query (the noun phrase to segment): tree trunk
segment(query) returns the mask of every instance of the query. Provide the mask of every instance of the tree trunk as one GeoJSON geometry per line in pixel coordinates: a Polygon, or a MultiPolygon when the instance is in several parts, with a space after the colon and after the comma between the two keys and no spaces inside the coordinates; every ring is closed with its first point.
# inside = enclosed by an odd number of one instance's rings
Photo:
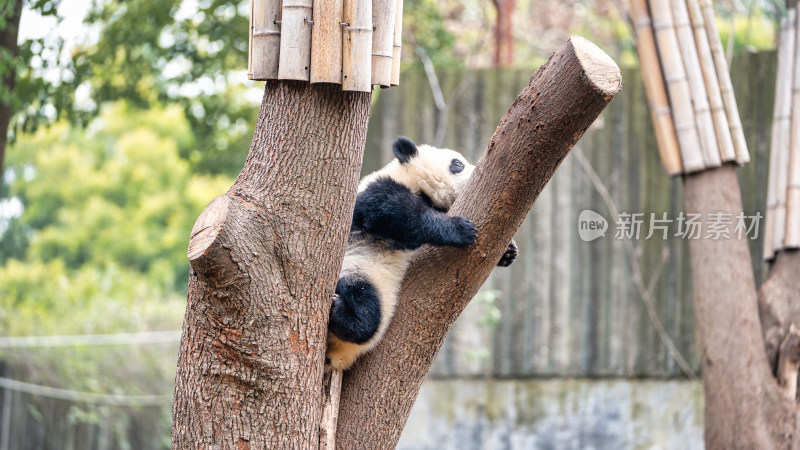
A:
{"type": "Polygon", "coordinates": [[[779,347],[785,338],[791,325],[800,326],[800,273],[800,250],[782,250],[777,255],[770,269],[769,277],[762,286],[759,292],[759,308],[768,361],[769,361],[773,372],[777,372],[779,347]]]}
{"type": "Polygon", "coordinates": [[[587,40],[575,37],[556,53],[533,76],[501,121],[465,190],[457,199],[449,213],[468,217],[478,228],[477,242],[467,249],[425,247],[418,252],[411,264],[401,290],[398,309],[383,340],[376,349],[362,357],[344,376],[336,444],[339,449],[386,449],[395,447],[423,381],[452,324],[488,276],[538,195],[572,147],[621,87],[620,71],[611,59],[587,40]]]}
{"type": "MultiPolygon", "coordinates": [[[[733,225],[729,228],[732,239],[691,239],[690,246],[698,337],[701,350],[705,404],[705,442],[708,449],[737,448],[797,448],[797,408],[793,397],[776,382],[765,354],[750,255],[747,241],[733,238],[733,225]]],[[[721,211],[736,214],[742,211],[740,191],[734,165],[727,165],[686,176],[684,180],[686,213],[702,213],[705,221],[708,214],[721,211]]]]}
{"type": "Polygon", "coordinates": [[[189,244],[190,271],[188,300],[180,347],[173,410],[172,447],[177,449],[212,448],[260,449],[295,448],[317,449],[324,356],[329,308],[348,237],[366,134],[370,94],[365,92],[343,92],[338,85],[280,81],[267,84],[250,152],[240,175],[227,193],[213,200],[197,220],[189,244]]]}
{"type": "MultiPolygon", "coordinates": [[[[0,101],[0,193],[2,193],[5,153],[7,144],[8,132],[11,117],[13,113],[10,99],[14,91],[16,78],[16,71],[12,69],[5,74],[2,80],[2,89],[8,97],[6,101],[0,101]]],[[[23,3],[22,0],[17,0],[8,5],[8,10],[4,11],[5,15],[6,25],[0,32],[0,51],[9,53],[14,59],[14,64],[19,54],[18,43],[18,33],[22,7],[23,3]]]]}
{"type": "Polygon", "coordinates": [[[497,67],[507,67],[513,65],[513,43],[514,45],[512,20],[516,2],[516,0],[493,0],[496,12],[496,19],[493,34],[495,45],[493,57],[493,64],[497,67]]]}

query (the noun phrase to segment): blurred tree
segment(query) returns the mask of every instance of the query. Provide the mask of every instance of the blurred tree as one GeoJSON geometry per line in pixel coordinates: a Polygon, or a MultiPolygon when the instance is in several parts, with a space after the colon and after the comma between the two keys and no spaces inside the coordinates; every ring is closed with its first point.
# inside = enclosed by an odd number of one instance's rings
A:
{"type": "Polygon", "coordinates": [[[410,45],[402,53],[407,56],[416,54],[416,47],[421,47],[436,66],[443,65],[450,66],[459,65],[463,60],[454,54],[455,34],[445,26],[445,17],[449,10],[446,6],[433,0],[406,0],[404,4],[403,33],[404,40],[410,45]]]}
{"type": "Polygon", "coordinates": [[[11,100],[11,94],[14,90],[16,75],[15,64],[19,53],[19,49],[17,44],[19,24],[22,8],[22,0],[4,0],[0,5],[0,75],[2,79],[0,83],[0,192],[2,192],[4,159],[7,142],[7,132],[12,113],[11,100]]]}
{"type": "Polygon", "coordinates": [[[129,328],[131,324],[146,330],[167,321],[171,329],[179,323],[185,292],[186,262],[186,238],[196,217],[211,197],[225,191],[233,179],[222,176],[192,174],[188,161],[180,157],[181,150],[195,146],[190,124],[179,106],[139,111],[122,102],[108,105],[89,131],[71,127],[64,120],[31,135],[19,136],[10,153],[8,169],[11,194],[23,204],[22,214],[11,219],[8,228],[0,237],[0,280],[0,326],[7,334],[32,334],[106,332],[129,328]],[[162,315],[166,297],[174,299],[172,314],[162,315]]]}
{"type": "MultiPolygon", "coordinates": [[[[12,138],[22,132],[33,132],[41,125],[64,119],[76,124],[85,125],[98,114],[106,102],[124,98],[133,106],[143,108],[166,103],[177,103],[183,108],[195,139],[195,146],[181,148],[180,156],[190,161],[193,169],[213,173],[235,173],[241,166],[255,119],[256,105],[236,100],[235,95],[243,90],[248,46],[247,32],[249,3],[245,0],[234,2],[215,0],[192,2],[177,0],[97,0],[83,22],[98,33],[95,40],[76,44],[66,52],[64,39],[29,38],[19,45],[18,57],[6,50],[3,60],[8,67],[17,69],[16,86],[6,84],[6,102],[17,115],[13,122],[12,138]],[[233,83],[237,76],[242,83],[233,83]]],[[[57,0],[30,0],[25,6],[40,14],[59,16],[60,9],[70,7],[57,0]]],[[[13,30],[8,25],[0,24],[10,34],[13,30]]],[[[13,2],[19,7],[23,1],[13,2]]]]}
{"type": "Polygon", "coordinates": [[[492,0],[496,13],[496,18],[493,33],[494,39],[493,66],[511,66],[513,63],[513,52],[514,46],[513,25],[512,21],[516,4],[516,0],[492,0]]]}

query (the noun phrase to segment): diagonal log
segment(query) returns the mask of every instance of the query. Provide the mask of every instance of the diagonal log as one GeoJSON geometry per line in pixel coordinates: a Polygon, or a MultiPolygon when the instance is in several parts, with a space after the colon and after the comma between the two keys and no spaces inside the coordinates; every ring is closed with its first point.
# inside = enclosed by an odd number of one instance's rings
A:
{"type": "Polygon", "coordinates": [[[339,449],[394,448],[424,379],[451,326],[486,279],[539,194],[572,147],[621,88],[621,78],[618,66],[595,45],[581,37],[573,37],[536,72],[502,119],[466,188],[451,209],[451,214],[467,216],[478,228],[477,242],[467,250],[423,248],[415,257],[403,283],[397,312],[383,340],[375,350],[365,356],[344,376],[336,444],[339,449]]]}

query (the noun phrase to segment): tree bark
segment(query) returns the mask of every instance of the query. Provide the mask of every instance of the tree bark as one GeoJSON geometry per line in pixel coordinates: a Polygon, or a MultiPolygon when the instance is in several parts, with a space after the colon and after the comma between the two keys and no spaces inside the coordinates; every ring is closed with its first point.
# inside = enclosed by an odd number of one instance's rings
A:
{"type": "MultiPolygon", "coordinates": [[[[705,404],[705,442],[707,448],[797,448],[797,409],[795,401],[778,384],[765,354],[748,242],[733,237],[734,224],[730,226],[731,239],[691,239],[690,246],[698,337],[701,350],[705,404]]],[[[741,198],[735,168],[730,163],[720,167],[686,176],[684,180],[685,203],[686,213],[703,213],[703,219],[707,219],[707,214],[721,211],[735,214],[742,211],[741,198]]]]}
{"type": "Polygon", "coordinates": [[[370,94],[365,92],[343,92],[338,85],[280,81],[267,83],[250,152],[240,175],[228,192],[212,201],[196,222],[189,245],[190,272],[188,300],[180,347],[173,410],[172,447],[177,449],[200,448],[296,448],[317,449],[319,442],[323,366],[329,308],[349,231],[366,134],[370,94]]]}
{"type": "Polygon", "coordinates": [[[800,328],[800,276],[800,250],[781,250],[777,255],[770,269],[769,276],[762,286],[759,292],[759,309],[764,338],[767,357],[773,371],[777,372],[778,352],[779,347],[785,338],[792,323],[800,328]]]}
{"type": "MultiPolygon", "coordinates": [[[[7,144],[8,132],[11,117],[13,113],[10,100],[15,88],[16,76],[16,71],[12,69],[6,73],[2,80],[3,90],[7,92],[8,97],[7,101],[0,101],[0,192],[2,192],[4,167],[5,153],[7,144]]],[[[15,61],[19,54],[18,41],[18,37],[19,25],[23,3],[22,0],[17,0],[9,4],[9,10],[5,12],[6,26],[0,32],[0,48],[12,56],[15,61]]]]}
{"type": "Polygon", "coordinates": [[[574,37],[536,72],[501,121],[465,190],[457,199],[449,213],[468,217],[478,228],[477,242],[467,249],[425,247],[418,252],[411,264],[401,290],[398,309],[383,340],[376,349],[362,357],[344,376],[336,444],[339,449],[386,449],[395,447],[423,381],[452,324],[488,276],[538,195],[572,147],[621,87],[621,77],[617,65],[593,44],[582,38],[574,37]]]}

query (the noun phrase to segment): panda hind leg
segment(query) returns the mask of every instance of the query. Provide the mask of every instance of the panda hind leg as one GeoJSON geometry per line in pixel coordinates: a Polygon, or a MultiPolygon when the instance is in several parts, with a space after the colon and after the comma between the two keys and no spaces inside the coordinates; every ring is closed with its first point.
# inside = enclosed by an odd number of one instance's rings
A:
{"type": "Polygon", "coordinates": [[[377,289],[371,282],[356,275],[348,275],[339,279],[330,313],[329,330],[342,341],[358,344],[363,344],[367,342],[376,334],[381,321],[380,300],[377,289]]]}

